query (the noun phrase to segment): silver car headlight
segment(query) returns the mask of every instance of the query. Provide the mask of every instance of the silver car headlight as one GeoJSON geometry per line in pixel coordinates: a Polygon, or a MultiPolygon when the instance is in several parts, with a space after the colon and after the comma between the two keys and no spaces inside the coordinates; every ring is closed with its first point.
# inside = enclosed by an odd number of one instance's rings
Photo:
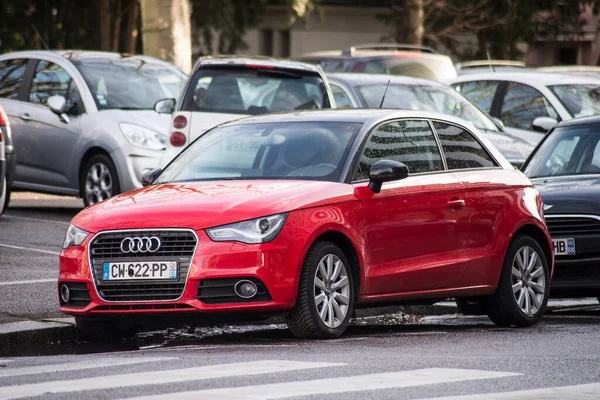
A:
{"type": "Polygon", "coordinates": [[[63,250],[71,246],[77,246],[81,245],[90,234],[90,233],[71,224],[68,229],[63,243],[63,250]]]}
{"type": "Polygon", "coordinates": [[[167,136],[144,127],[138,125],[126,123],[121,123],[119,126],[126,139],[133,145],[153,150],[162,150],[166,149],[167,140],[167,136]]]}
{"type": "Polygon", "coordinates": [[[205,230],[213,241],[236,241],[251,244],[266,243],[272,241],[278,234],[281,230],[287,217],[287,213],[283,213],[240,222],[216,227],[205,230]]]}

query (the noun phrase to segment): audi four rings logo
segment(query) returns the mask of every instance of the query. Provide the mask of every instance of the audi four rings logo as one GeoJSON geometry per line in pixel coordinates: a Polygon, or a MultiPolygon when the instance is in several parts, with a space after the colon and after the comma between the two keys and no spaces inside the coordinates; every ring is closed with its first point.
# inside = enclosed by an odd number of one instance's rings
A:
{"type": "Polygon", "coordinates": [[[161,246],[161,242],[159,238],[155,236],[150,237],[127,237],[122,240],[120,248],[123,253],[153,253],[157,251],[161,246]]]}

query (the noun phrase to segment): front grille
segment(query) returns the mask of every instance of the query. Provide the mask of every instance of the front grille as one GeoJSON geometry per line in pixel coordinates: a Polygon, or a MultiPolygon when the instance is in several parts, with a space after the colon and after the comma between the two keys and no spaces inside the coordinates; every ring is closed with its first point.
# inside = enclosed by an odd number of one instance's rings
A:
{"type": "Polygon", "coordinates": [[[120,311],[143,310],[172,310],[174,309],[191,310],[189,311],[196,310],[195,308],[186,304],[141,304],[137,305],[123,305],[103,306],[99,306],[93,309],[93,311],[120,311]]]}
{"type": "Polygon", "coordinates": [[[592,265],[566,265],[555,268],[554,276],[553,276],[552,282],[571,281],[579,281],[589,283],[594,282],[600,282],[600,269],[598,265],[590,264],[592,265]]]}
{"type": "Polygon", "coordinates": [[[585,234],[600,234],[600,220],[590,217],[576,216],[565,216],[555,217],[548,215],[545,220],[549,231],[552,237],[562,237],[570,235],[585,234]]]}
{"type": "Polygon", "coordinates": [[[94,279],[99,296],[106,301],[170,301],[178,299],[183,294],[190,266],[197,243],[197,239],[194,233],[188,230],[145,230],[141,231],[124,231],[100,233],[90,242],[90,256],[94,279]],[[134,260],[141,263],[145,260],[158,261],[178,261],[178,278],[146,281],[135,280],[107,281],[102,280],[103,262],[126,262],[134,260]],[[122,253],[121,248],[121,241],[127,237],[144,237],[156,236],[160,238],[161,244],[159,250],[153,253],[122,253]]]}
{"type": "Polygon", "coordinates": [[[197,288],[198,292],[197,299],[206,304],[229,304],[236,303],[259,302],[266,302],[273,301],[263,282],[255,278],[224,278],[222,279],[214,279],[202,280],[197,288]],[[235,284],[241,280],[248,280],[254,282],[257,286],[257,294],[253,297],[248,299],[237,296],[234,289],[235,284]]]}

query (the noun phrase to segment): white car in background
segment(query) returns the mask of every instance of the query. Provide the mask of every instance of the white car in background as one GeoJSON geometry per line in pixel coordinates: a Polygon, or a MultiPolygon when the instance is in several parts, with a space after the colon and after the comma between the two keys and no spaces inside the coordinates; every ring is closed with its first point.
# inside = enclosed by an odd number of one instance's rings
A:
{"type": "Polygon", "coordinates": [[[325,77],[320,67],[300,62],[255,57],[251,58],[235,57],[209,57],[198,60],[178,101],[174,98],[162,100],[156,103],[155,110],[160,113],[173,114],[167,149],[160,162],[160,167],[166,166],[180,151],[205,132],[219,124],[245,116],[288,111],[327,108],[333,108],[335,105],[325,77]]]}
{"type": "Polygon", "coordinates": [[[561,121],[579,117],[600,114],[600,79],[583,76],[529,71],[498,71],[473,74],[467,74],[445,81],[460,93],[483,110],[502,121],[506,132],[519,137],[534,145],[538,143],[549,129],[561,121]]]}

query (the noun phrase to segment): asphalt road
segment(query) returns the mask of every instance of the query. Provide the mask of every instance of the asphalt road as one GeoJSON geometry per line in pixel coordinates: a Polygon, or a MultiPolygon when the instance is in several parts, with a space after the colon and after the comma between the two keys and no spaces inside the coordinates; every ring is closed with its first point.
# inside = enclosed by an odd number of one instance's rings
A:
{"type": "MultiPolygon", "coordinates": [[[[466,399],[600,399],[600,307],[596,299],[555,302],[541,324],[527,329],[497,329],[486,317],[466,317],[458,315],[450,302],[437,305],[433,316],[363,314],[341,339],[326,341],[302,341],[293,338],[282,324],[210,327],[141,333],[133,341],[107,345],[77,342],[73,340],[39,343],[39,348],[23,348],[22,353],[38,356],[0,358],[0,399],[39,396],[50,399],[126,398],[164,395],[158,398],[247,399],[277,398],[380,399],[417,399],[473,395],[466,399]]],[[[0,218],[0,324],[15,319],[58,317],[56,293],[57,256],[70,219],[81,207],[81,201],[19,193],[4,217],[0,218]]]]}

